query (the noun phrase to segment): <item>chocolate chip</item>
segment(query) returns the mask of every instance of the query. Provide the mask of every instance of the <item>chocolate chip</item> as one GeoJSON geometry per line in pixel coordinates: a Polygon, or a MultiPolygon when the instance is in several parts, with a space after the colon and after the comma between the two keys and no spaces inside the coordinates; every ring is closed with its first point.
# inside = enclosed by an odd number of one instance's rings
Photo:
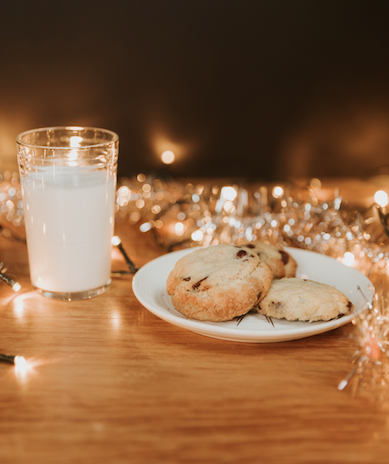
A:
{"type": "Polygon", "coordinates": [[[350,311],[352,307],[352,303],[349,301],[348,300],[347,307],[350,311]]]}
{"type": "Polygon", "coordinates": [[[190,281],[191,279],[191,277],[187,277],[182,279],[184,280],[182,281],[190,281]]]}
{"type": "Polygon", "coordinates": [[[194,290],[198,288],[201,284],[202,282],[208,278],[208,276],[206,276],[206,277],[197,282],[193,285],[192,286],[192,287],[194,290]]]}
{"type": "Polygon", "coordinates": [[[247,254],[248,253],[244,250],[240,250],[240,251],[236,253],[236,257],[239,258],[241,258],[247,254]]]}
{"type": "Polygon", "coordinates": [[[290,255],[286,252],[281,250],[279,250],[280,255],[281,253],[281,258],[285,266],[288,263],[290,255]]]}
{"type": "Polygon", "coordinates": [[[247,245],[244,246],[251,249],[255,248],[255,245],[251,244],[247,244],[247,245]]]}

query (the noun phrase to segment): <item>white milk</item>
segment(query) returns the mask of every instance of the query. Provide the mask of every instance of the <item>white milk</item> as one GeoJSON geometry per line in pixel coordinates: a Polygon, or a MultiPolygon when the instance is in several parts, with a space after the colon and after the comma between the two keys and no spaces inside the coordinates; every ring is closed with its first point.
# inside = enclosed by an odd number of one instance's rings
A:
{"type": "Polygon", "coordinates": [[[81,292],[101,287],[110,282],[111,256],[111,239],[113,234],[114,220],[115,176],[108,176],[107,171],[98,171],[94,172],[86,167],[62,167],[54,166],[36,171],[22,178],[23,197],[30,271],[32,284],[39,289],[51,292],[81,292]]]}

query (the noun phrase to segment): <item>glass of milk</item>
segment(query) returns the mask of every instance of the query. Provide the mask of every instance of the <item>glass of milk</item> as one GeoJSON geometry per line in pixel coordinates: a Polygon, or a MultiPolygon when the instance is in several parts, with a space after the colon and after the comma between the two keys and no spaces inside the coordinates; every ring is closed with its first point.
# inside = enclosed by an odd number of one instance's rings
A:
{"type": "Polygon", "coordinates": [[[103,129],[84,127],[52,127],[32,130],[19,134],[16,140],[19,168],[22,190],[30,274],[32,285],[38,292],[47,297],[62,300],[73,300],[90,298],[106,292],[110,283],[111,257],[111,239],[113,234],[117,163],[119,139],[116,133],[103,129]]]}

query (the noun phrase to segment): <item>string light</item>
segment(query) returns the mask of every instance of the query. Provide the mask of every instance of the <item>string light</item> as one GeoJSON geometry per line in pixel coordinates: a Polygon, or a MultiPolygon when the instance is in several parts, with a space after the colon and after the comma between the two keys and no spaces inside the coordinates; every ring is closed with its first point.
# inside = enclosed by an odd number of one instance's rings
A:
{"type": "Polygon", "coordinates": [[[375,193],[374,197],[374,201],[381,207],[384,207],[388,205],[389,201],[388,199],[388,195],[385,191],[381,190],[379,190],[375,193]]]}
{"type": "Polygon", "coordinates": [[[26,361],[24,357],[23,356],[15,355],[17,356],[11,355],[0,354],[0,362],[9,363],[7,364],[12,364],[18,367],[23,367],[26,365],[26,361]]]}
{"type": "Polygon", "coordinates": [[[111,244],[119,249],[119,250],[123,256],[130,270],[130,273],[135,274],[138,270],[135,266],[134,264],[125,251],[122,245],[120,237],[116,236],[113,236],[111,240],[111,244]]]}
{"type": "Polygon", "coordinates": [[[117,236],[113,236],[111,240],[111,243],[112,245],[117,247],[121,242],[121,239],[117,236]]]}
{"type": "MultiPolygon", "coordinates": [[[[19,291],[21,289],[21,285],[13,280],[4,273],[4,269],[3,268],[0,272],[0,280],[1,280],[11,287],[12,289],[15,293],[19,291]]],[[[2,263],[0,263],[0,270],[2,267],[2,263]]]]}

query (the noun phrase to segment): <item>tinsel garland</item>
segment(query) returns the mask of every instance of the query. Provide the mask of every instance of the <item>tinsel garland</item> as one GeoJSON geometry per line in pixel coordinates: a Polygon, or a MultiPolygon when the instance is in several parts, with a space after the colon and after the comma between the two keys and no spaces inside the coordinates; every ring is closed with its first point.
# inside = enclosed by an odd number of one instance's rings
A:
{"type": "MultiPolygon", "coordinates": [[[[319,200],[310,186],[296,189],[291,185],[269,187],[265,185],[226,185],[214,183],[195,184],[161,180],[155,177],[141,174],[131,179],[120,179],[116,195],[116,221],[138,227],[142,233],[152,234],[159,245],[168,251],[181,247],[216,245],[220,243],[239,243],[256,240],[301,248],[326,254],[351,266],[370,277],[374,274],[378,280],[388,279],[389,243],[388,215],[384,209],[374,205],[367,209],[357,210],[344,202],[337,191],[327,201],[319,200]]],[[[353,393],[372,390],[381,395],[389,383],[389,360],[387,348],[389,344],[389,316],[386,291],[387,285],[380,285],[373,304],[352,320],[358,330],[356,341],[358,347],[353,358],[353,369],[337,386],[341,390],[351,384],[353,393]]],[[[11,175],[0,181],[0,226],[4,235],[18,239],[23,236],[23,214],[20,185],[16,175],[11,175]]]]}
{"type": "Polygon", "coordinates": [[[171,249],[184,243],[188,246],[210,245],[258,240],[316,251],[350,262],[354,257],[353,265],[363,272],[370,266],[382,260],[387,261],[389,256],[389,241],[379,215],[379,209],[374,205],[362,212],[349,207],[335,190],[333,198],[326,201],[318,201],[312,188],[301,189],[292,196],[288,186],[277,186],[271,189],[263,185],[246,187],[238,185],[227,186],[166,183],[156,179],[141,178],[139,179],[122,179],[117,192],[117,221],[126,221],[137,226],[143,232],[153,231],[158,243],[166,248],[171,249]]]}

